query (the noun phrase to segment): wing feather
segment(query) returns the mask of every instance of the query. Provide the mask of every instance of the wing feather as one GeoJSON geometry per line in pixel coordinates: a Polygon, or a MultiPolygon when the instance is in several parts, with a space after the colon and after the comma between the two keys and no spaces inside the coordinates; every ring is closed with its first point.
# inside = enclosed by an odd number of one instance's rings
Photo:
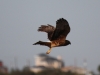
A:
{"type": "Polygon", "coordinates": [[[55,29],[55,27],[51,25],[47,24],[49,25],[41,25],[38,29],[38,31],[45,32],[48,34],[48,38],[51,42],[51,38],[53,33],[55,29]]]}
{"type": "Polygon", "coordinates": [[[68,34],[70,31],[70,27],[68,21],[63,18],[61,18],[57,20],[56,23],[56,29],[55,29],[53,34],[51,40],[56,40],[62,37],[65,39],[68,34]]]}
{"type": "Polygon", "coordinates": [[[38,28],[38,31],[47,32],[45,33],[53,32],[55,29],[55,27],[51,25],[47,24],[49,25],[40,25],[42,26],[38,28]]]}

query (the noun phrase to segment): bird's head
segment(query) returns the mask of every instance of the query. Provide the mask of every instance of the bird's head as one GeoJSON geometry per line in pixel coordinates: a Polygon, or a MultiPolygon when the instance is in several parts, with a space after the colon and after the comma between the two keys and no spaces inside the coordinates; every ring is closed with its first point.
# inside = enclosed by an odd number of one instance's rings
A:
{"type": "Polygon", "coordinates": [[[66,45],[70,45],[69,44],[71,45],[71,42],[68,40],[66,40],[66,45]]]}

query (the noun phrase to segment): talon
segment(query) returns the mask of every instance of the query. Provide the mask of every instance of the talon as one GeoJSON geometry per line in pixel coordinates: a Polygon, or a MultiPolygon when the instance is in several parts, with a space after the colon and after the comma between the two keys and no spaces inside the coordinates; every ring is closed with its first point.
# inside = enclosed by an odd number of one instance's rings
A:
{"type": "Polygon", "coordinates": [[[48,54],[51,52],[51,48],[45,53],[48,54]]]}
{"type": "Polygon", "coordinates": [[[46,52],[46,54],[49,54],[51,52],[46,52]]]}

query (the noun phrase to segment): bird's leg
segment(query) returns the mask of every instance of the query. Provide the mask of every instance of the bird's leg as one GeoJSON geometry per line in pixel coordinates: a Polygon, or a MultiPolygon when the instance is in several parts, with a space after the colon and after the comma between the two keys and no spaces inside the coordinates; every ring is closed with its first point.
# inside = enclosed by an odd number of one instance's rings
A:
{"type": "Polygon", "coordinates": [[[45,53],[48,54],[51,52],[52,48],[51,48],[45,53]]]}

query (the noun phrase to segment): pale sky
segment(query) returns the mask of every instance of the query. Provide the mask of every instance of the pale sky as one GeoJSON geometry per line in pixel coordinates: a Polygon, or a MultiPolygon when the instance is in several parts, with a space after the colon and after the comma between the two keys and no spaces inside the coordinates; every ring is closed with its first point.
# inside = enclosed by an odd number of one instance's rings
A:
{"type": "Polygon", "coordinates": [[[8,68],[11,68],[11,66],[14,66],[14,60],[16,57],[17,61],[18,68],[22,69],[27,63],[27,60],[30,60],[31,63],[30,63],[32,67],[34,64],[34,56],[40,53],[46,53],[46,52],[49,48],[45,46],[33,46],[32,44],[40,40],[43,41],[48,41],[46,33],[40,32],[37,31],[38,27],[43,24],[50,24],[54,26],[56,25],[56,20],[63,17],[63,18],[67,19],[70,25],[71,29],[71,31],[68,36],[67,39],[71,41],[71,45],[63,47],[53,48],[52,52],[48,55],[55,57],[59,56],[58,55],[62,56],[66,66],[73,65],[74,65],[74,61],[76,58],[77,62],[77,66],[83,67],[83,62],[85,58],[87,61],[87,68],[90,70],[96,71],[97,69],[97,67],[100,63],[100,0],[0,0],[0,58],[8,68]]]}

